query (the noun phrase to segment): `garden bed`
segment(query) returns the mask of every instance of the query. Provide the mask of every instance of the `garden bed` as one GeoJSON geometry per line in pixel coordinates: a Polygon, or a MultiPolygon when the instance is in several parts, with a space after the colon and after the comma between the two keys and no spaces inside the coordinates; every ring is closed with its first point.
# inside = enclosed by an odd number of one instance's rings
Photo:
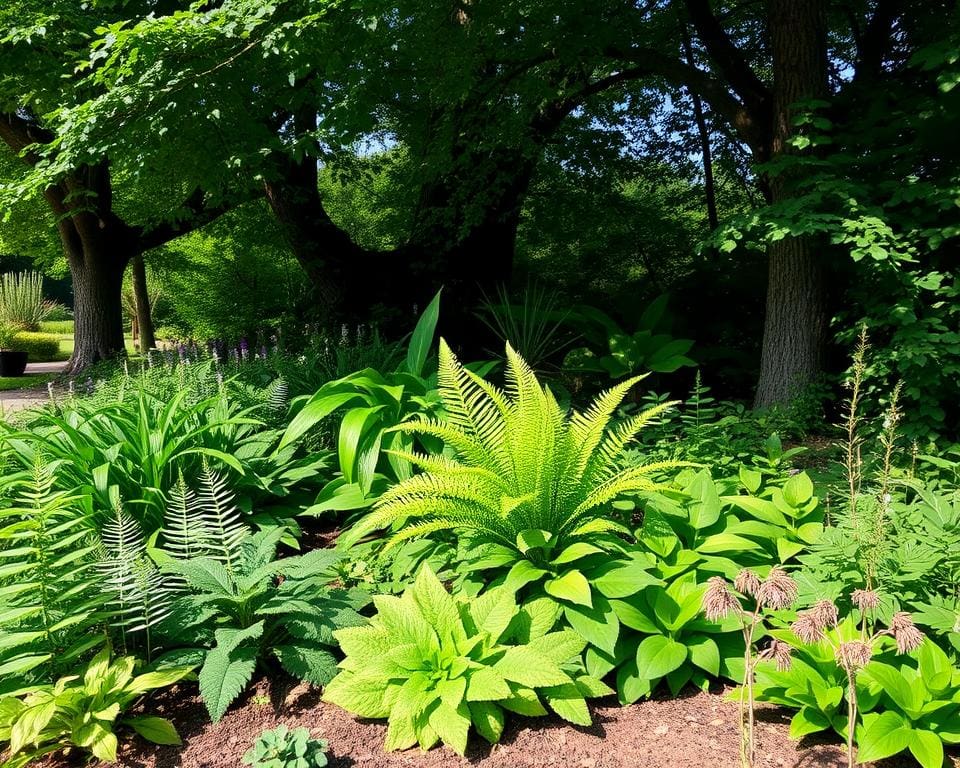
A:
{"type": "MultiPolygon", "coordinates": [[[[193,686],[179,686],[153,698],[148,711],[173,719],[185,744],[181,747],[159,747],[136,738],[124,742],[118,765],[127,768],[237,768],[245,751],[262,730],[284,724],[293,727],[305,726],[329,743],[331,768],[441,768],[472,765],[478,768],[521,768],[556,765],[565,768],[736,768],[739,764],[738,708],[735,702],[726,701],[721,693],[702,693],[691,690],[675,699],[658,698],[622,708],[611,698],[593,706],[594,724],[588,728],[573,727],[555,718],[509,720],[501,743],[493,748],[473,734],[466,758],[460,758],[447,748],[384,753],[385,722],[359,720],[340,708],[321,702],[319,690],[287,679],[271,683],[262,678],[218,723],[212,724],[193,686]]],[[[843,768],[846,764],[842,747],[828,737],[810,738],[798,743],[788,738],[790,712],[761,704],[759,717],[757,768],[843,768]]],[[[876,768],[898,768],[916,765],[905,757],[879,762],[876,768]]]]}

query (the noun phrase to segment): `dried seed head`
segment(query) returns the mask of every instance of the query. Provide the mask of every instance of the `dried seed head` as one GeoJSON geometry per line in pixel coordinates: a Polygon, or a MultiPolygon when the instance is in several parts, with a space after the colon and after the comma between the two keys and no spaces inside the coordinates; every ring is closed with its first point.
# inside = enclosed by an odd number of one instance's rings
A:
{"type": "Polygon", "coordinates": [[[852,603],[863,613],[874,610],[879,606],[879,596],[875,591],[871,590],[857,589],[852,593],[851,598],[852,603]]]}
{"type": "Polygon", "coordinates": [[[727,582],[721,576],[713,576],[707,582],[708,587],[703,597],[703,609],[708,620],[715,621],[725,618],[733,611],[738,610],[740,606],[736,598],[729,590],[727,582]]]}
{"type": "Polygon", "coordinates": [[[924,635],[915,625],[909,614],[905,612],[898,612],[893,615],[889,625],[889,629],[897,644],[898,653],[903,654],[915,650],[923,643],[924,635]]]}
{"type": "Polygon", "coordinates": [[[761,584],[756,594],[757,604],[777,610],[787,608],[795,602],[798,592],[797,584],[785,571],[779,568],[772,568],[767,577],[761,584]]]}
{"type": "Polygon", "coordinates": [[[821,641],[824,637],[824,626],[813,613],[812,611],[806,611],[800,613],[791,626],[793,633],[805,644],[813,644],[821,641]]]}
{"type": "Polygon", "coordinates": [[[872,657],[872,648],[870,644],[859,640],[855,640],[840,644],[838,651],[838,661],[849,671],[856,671],[866,666],[870,661],[872,657]]]}
{"type": "Polygon", "coordinates": [[[778,671],[786,671],[790,669],[792,658],[792,647],[784,642],[774,639],[768,649],[771,657],[775,662],[778,671]]]}
{"type": "Polygon", "coordinates": [[[743,569],[738,573],[734,583],[734,588],[743,595],[756,596],[761,584],[759,577],[752,571],[748,569],[743,569]]]}
{"type": "Polygon", "coordinates": [[[826,600],[819,600],[810,611],[813,618],[822,629],[836,627],[838,622],[838,610],[836,606],[832,601],[826,600]]]}

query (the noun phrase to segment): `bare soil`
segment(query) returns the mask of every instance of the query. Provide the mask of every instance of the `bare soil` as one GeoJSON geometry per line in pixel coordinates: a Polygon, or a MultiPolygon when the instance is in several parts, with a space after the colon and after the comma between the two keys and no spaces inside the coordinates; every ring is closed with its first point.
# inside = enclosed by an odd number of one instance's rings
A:
{"type": "MultiPolygon", "coordinates": [[[[261,730],[282,724],[308,727],[314,737],[328,740],[331,768],[531,768],[538,767],[580,768],[739,768],[738,707],[718,693],[691,692],[676,699],[658,698],[622,708],[611,698],[593,707],[594,725],[588,728],[573,727],[555,718],[510,718],[501,744],[491,747],[473,733],[466,759],[441,746],[426,753],[416,750],[387,754],[381,749],[386,729],[383,723],[360,720],[334,706],[321,702],[319,691],[306,685],[261,680],[216,724],[211,724],[193,686],[180,686],[149,701],[148,711],[173,719],[184,741],[183,747],[157,747],[137,738],[124,738],[118,765],[124,768],[242,768],[241,757],[261,730]]],[[[846,768],[842,747],[830,736],[808,739],[799,744],[788,739],[789,712],[766,706],[758,714],[757,768],[846,768]]],[[[903,768],[917,765],[906,757],[879,763],[876,768],[903,768]]],[[[63,768],[69,761],[60,759],[46,768],[63,768]]]]}

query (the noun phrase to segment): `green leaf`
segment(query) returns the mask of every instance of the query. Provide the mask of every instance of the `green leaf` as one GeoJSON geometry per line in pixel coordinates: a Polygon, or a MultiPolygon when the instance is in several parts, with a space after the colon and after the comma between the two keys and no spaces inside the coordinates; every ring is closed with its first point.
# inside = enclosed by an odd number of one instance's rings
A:
{"type": "Polygon", "coordinates": [[[587,640],[576,632],[568,630],[555,631],[531,640],[528,647],[540,653],[546,658],[559,665],[578,659],[587,644],[587,640]]]}
{"type": "Polygon", "coordinates": [[[635,594],[648,586],[659,585],[661,581],[649,573],[649,567],[646,563],[635,560],[610,563],[600,567],[591,574],[593,585],[605,596],[609,598],[624,598],[635,594]]]}
{"type": "Polygon", "coordinates": [[[885,711],[878,715],[863,731],[862,735],[859,739],[857,759],[861,763],[869,762],[883,759],[899,753],[910,746],[912,742],[912,730],[898,713],[891,711],[885,711]]]}
{"type": "Polygon", "coordinates": [[[687,647],[671,638],[660,635],[654,635],[644,639],[638,646],[636,656],[637,674],[641,679],[656,680],[679,668],[686,660],[688,656],[688,651],[687,647]]]}
{"type": "Polygon", "coordinates": [[[123,720],[123,723],[130,726],[143,738],[153,743],[163,745],[181,745],[182,742],[173,724],[167,719],[155,716],[140,716],[123,720]]]}
{"type": "Polygon", "coordinates": [[[411,593],[425,620],[442,639],[452,638],[457,639],[466,638],[461,624],[459,612],[455,602],[428,565],[424,565],[419,571],[411,593]]]}
{"type": "Polygon", "coordinates": [[[798,711],[791,720],[789,735],[791,739],[798,740],[809,734],[822,731],[828,729],[831,724],[830,720],[825,714],[814,708],[805,706],[798,711]]]}
{"type": "Polygon", "coordinates": [[[451,707],[441,700],[430,713],[428,717],[428,723],[435,731],[443,742],[461,756],[465,754],[467,745],[468,733],[471,722],[469,708],[466,703],[462,703],[456,708],[451,707]]]}
{"type": "Polygon", "coordinates": [[[762,548],[758,543],[750,539],[732,533],[722,532],[707,537],[696,550],[704,554],[721,554],[729,552],[744,551],[750,551],[762,548]]]}
{"type": "Polygon", "coordinates": [[[540,549],[545,548],[553,537],[552,533],[548,531],[537,529],[527,529],[519,532],[516,537],[516,544],[520,552],[525,554],[532,549],[540,549]]]}
{"type": "Polygon", "coordinates": [[[619,635],[619,620],[612,606],[602,595],[597,595],[593,607],[575,606],[568,605],[564,606],[564,615],[570,625],[582,639],[612,655],[619,635]]]}
{"type": "Polygon", "coordinates": [[[542,654],[526,646],[515,646],[507,649],[502,658],[495,663],[494,667],[505,679],[533,688],[558,685],[570,682],[570,678],[562,671],[560,667],[542,654]]]}
{"type": "Polygon", "coordinates": [[[490,667],[483,667],[473,671],[469,676],[467,681],[466,698],[468,702],[495,701],[510,697],[511,690],[506,680],[497,670],[490,667]]]}
{"type": "Polygon", "coordinates": [[[468,704],[472,721],[478,733],[488,742],[492,744],[498,743],[502,735],[505,720],[503,710],[495,704],[484,701],[475,701],[468,704]]]}
{"type": "Polygon", "coordinates": [[[592,720],[583,695],[579,688],[573,682],[564,685],[548,688],[544,693],[544,697],[548,705],[557,715],[571,723],[583,726],[591,726],[592,720]]]}
{"type": "Polygon", "coordinates": [[[741,464],[739,471],[739,479],[749,493],[754,494],[759,490],[762,482],[762,474],[758,471],[749,468],[741,464]]]}
{"type": "Polygon", "coordinates": [[[543,706],[539,698],[535,692],[527,688],[517,688],[510,697],[497,703],[503,708],[521,715],[532,717],[547,715],[547,711],[543,706]]]}
{"type": "Polygon", "coordinates": [[[208,652],[200,671],[199,678],[200,693],[213,721],[217,722],[250,681],[254,672],[258,650],[257,646],[241,646],[248,640],[259,638],[263,630],[263,621],[245,630],[218,630],[216,634],[217,645],[208,652]]]}
{"type": "Polygon", "coordinates": [[[424,367],[432,346],[439,314],[441,291],[438,291],[421,315],[411,336],[406,358],[406,371],[416,376],[422,376],[424,367]]]}
{"type": "Polygon", "coordinates": [[[337,660],[331,653],[323,649],[304,644],[287,644],[274,647],[274,652],[285,670],[294,677],[318,685],[323,685],[330,681],[337,672],[337,660]]]}
{"type": "Polygon", "coordinates": [[[691,662],[714,677],[718,677],[720,673],[720,652],[716,643],[712,638],[701,635],[695,635],[686,640],[691,662]]]}
{"type": "Polygon", "coordinates": [[[589,583],[583,574],[576,570],[571,570],[559,577],[545,581],[544,588],[549,595],[558,599],[565,600],[588,607],[593,605],[589,583]]]}
{"type": "Polygon", "coordinates": [[[392,710],[384,701],[384,694],[387,688],[388,680],[378,673],[360,674],[342,670],[325,688],[323,696],[324,700],[334,704],[358,716],[368,718],[387,718],[392,710]]]}
{"type": "Polygon", "coordinates": [[[921,702],[921,693],[913,688],[908,680],[899,669],[880,662],[874,661],[865,668],[862,674],[877,682],[887,696],[903,711],[910,712],[919,709],[921,702]]]}
{"type": "Polygon", "coordinates": [[[944,760],[944,750],[942,741],[937,734],[927,730],[916,729],[911,732],[909,748],[911,753],[924,768],[942,768],[944,760]]]}
{"type": "Polygon", "coordinates": [[[785,500],[791,507],[798,508],[803,506],[812,498],[814,491],[814,487],[812,481],[805,472],[801,472],[790,477],[783,487],[783,495],[785,500]]]}
{"type": "Polygon", "coordinates": [[[721,509],[720,500],[713,480],[708,470],[704,469],[697,473],[692,482],[685,490],[692,498],[688,505],[689,520],[694,529],[701,530],[709,527],[719,520],[721,509]]]}
{"type": "Polygon", "coordinates": [[[602,554],[603,550],[595,546],[585,542],[575,542],[567,547],[556,557],[552,561],[553,566],[571,563],[588,556],[595,554],[602,554]]]}

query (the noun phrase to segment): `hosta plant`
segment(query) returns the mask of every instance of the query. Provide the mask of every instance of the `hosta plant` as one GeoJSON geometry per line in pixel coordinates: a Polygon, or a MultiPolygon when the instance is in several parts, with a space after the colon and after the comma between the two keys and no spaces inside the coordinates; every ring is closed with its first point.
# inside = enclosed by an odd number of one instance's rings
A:
{"type": "Polygon", "coordinates": [[[309,730],[302,726],[291,731],[284,724],[273,729],[265,730],[258,736],[253,745],[243,756],[242,761],[253,768],[323,768],[328,765],[326,740],[311,738],[309,730]]]}
{"type": "Polygon", "coordinates": [[[340,663],[341,671],[326,688],[325,699],[363,717],[389,719],[385,749],[405,749],[417,744],[427,750],[440,741],[464,755],[471,727],[490,743],[499,742],[507,711],[529,716],[546,715],[545,705],[570,722],[588,726],[592,720],[584,699],[612,692],[604,683],[584,673],[580,657],[586,642],[571,630],[552,631],[558,617],[557,606],[541,598],[518,608],[514,591],[502,587],[493,589],[476,598],[453,598],[428,567],[421,568],[415,584],[400,597],[375,596],[377,613],[368,626],[344,629],[334,633],[347,657],[340,663]]]}
{"type": "Polygon", "coordinates": [[[609,651],[616,640],[617,625],[607,600],[632,594],[657,581],[645,573],[648,561],[627,558],[623,547],[630,530],[615,519],[611,504],[622,494],[659,491],[656,475],[679,465],[672,460],[623,468],[622,452],[642,427],[672,404],[665,403],[611,426],[617,407],[638,379],[630,379],[601,394],[585,412],[567,413],[508,344],[505,392],[460,365],[444,340],[440,341],[438,382],[445,413],[444,420],[421,419],[400,424],[395,431],[439,438],[447,445],[447,453],[430,455],[397,452],[424,471],[387,490],[371,513],[354,527],[344,542],[351,543],[378,529],[395,527],[387,548],[411,538],[454,532],[463,545],[466,590],[476,592],[485,584],[501,582],[530,596],[546,595],[571,612],[591,614],[582,620],[609,625],[609,651]],[[603,581],[619,583],[605,590],[603,581]]]}
{"type": "Polygon", "coordinates": [[[129,727],[146,739],[158,744],[180,744],[179,736],[171,723],[163,718],[150,715],[125,716],[126,712],[147,692],[172,685],[192,672],[189,666],[174,667],[136,673],[137,661],[132,657],[113,658],[110,647],[106,646],[87,664],[82,677],[67,676],[50,685],[33,686],[26,690],[0,698],[0,744],[8,742],[8,757],[3,764],[5,768],[19,768],[49,753],[73,746],[90,752],[101,761],[116,762],[118,742],[114,729],[118,723],[129,727]]]}
{"type": "Polygon", "coordinates": [[[588,671],[595,676],[604,676],[616,668],[617,693],[622,703],[627,704],[649,695],[664,680],[674,696],[689,683],[705,690],[711,681],[719,677],[731,677],[745,653],[738,620],[730,616],[718,622],[707,621],[700,612],[707,584],[698,582],[698,571],[691,570],[636,594],[610,601],[614,615],[627,630],[622,632],[613,653],[591,646],[585,656],[588,671]]]}
{"type": "Polygon", "coordinates": [[[928,639],[918,649],[914,658],[890,664],[875,659],[865,667],[860,676],[881,693],[880,711],[868,712],[862,715],[863,726],[857,730],[858,763],[881,760],[906,750],[925,768],[940,768],[944,761],[944,745],[960,745],[960,671],[940,648],[928,639]]]}
{"type": "Polygon", "coordinates": [[[301,556],[276,558],[276,550],[284,530],[276,528],[240,537],[221,559],[211,555],[171,560],[164,565],[164,571],[180,578],[188,594],[176,600],[168,625],[179,638],[192,635],[197,644],[208,646],[199,675],[200,691],[212,719],[217,721],[249,682],[258,664],[274,657],[289,674],[316,684],[326,683],[336,672],[336,661],[331,652],[333,630],[362,621],[354,609],[366,600],[327,588],[334,577],[333,567],[342,555],[331,550],[315,550],[301,556]]]}
{"type": "Polygon", "coordinates": [[[949,693],[946,701],[933,701],[952,681],[953,670],[943,663],[943,652],[938,649],[934,657],[932,647],[906,612],[897,612],[884,624],[875,618],[881,596],[869,590],[856,590],[851,597],[855,609],[844,617],[833,602],[822,599],[809,609],[800,612],[789,630],[770,630],[770,636],[795,648],[790,668],[776,670],[757,666],[755,699],[800,708],[791,723],[790,734],[795,739],[831,727],[847,740],[847,764],[852,768],[857,760],[879,759],[911,746],[928,754],[934,747],[928,736],[921,734],[891,752],[879,754],[897,742],[884,729],[893,724],[893,718],[885,712],[872,733],[867,733],[867,725],[876,722],[876,710],[883,707],[881,696],[889,685],[898,688],[889,698],[895,705],[904,704],[903,728],[914,727],[910,722],[917,720],[916,730],[930,730],[931,724],[951,715],[951,706],[960,702],[949,693]],[[922,647],[930,646],[923,674],[929,673],[932,683],[925,696],[918,682],[912,694],[908,689],[917,676],[887,662],[899,655],[911,654],[922,647]],[[855,754],[854,743],[860,743],[859,759],[855,754]],[[930,720],[922,720],[925,715],[939,712],[930,720]],[[901,676],[908,685],[901,685],[901,676]]]}

